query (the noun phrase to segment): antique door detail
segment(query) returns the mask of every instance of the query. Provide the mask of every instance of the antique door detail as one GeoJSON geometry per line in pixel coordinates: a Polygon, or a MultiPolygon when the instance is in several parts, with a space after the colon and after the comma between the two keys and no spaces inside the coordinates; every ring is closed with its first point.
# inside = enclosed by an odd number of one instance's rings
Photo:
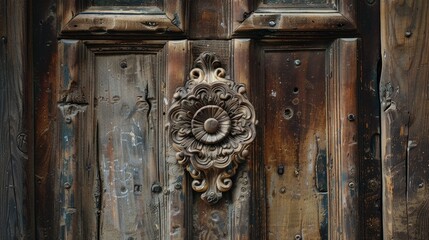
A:
{"type": "Polygon", "coordinates": [[[46,0],[42,5],[34,4],[32,21],[34,25],[34,71],[35,137],[35,197],[41,207],[35,209],[39,239],[124,239],[128,240],[237,239],[366,239],[361,230],[377,221],[368,221],[362,206],[376,198],[364,191],[366,171],[361,155],[374,145],[364,127],[367,122],[360,111],[361,89],[365,87],[376,89],[361,75],[367,60],[362,56],[364,39],[361,35],[359,9],[365,12],[367,1],[345,0],[206,0],[202,1],[182,0],[46,0]]]}
{"type": "Polygon", "coordinates": [[[225,71],[214,53],[204,52],[195,60],[194,68],[190,72],[189,78],[184,87],[179,87],[173,97],[173,101],[168,114],[170,138],[176,151],[176,159],[179,164],[183,165],[193,178],[192,189],[198,192],[203,192],[200,198],[211,204],[217,203],[222,197],[222,192],[228,191],[233,185],[231,177],[235,175],[238,165],[244,161],[249,155],[248,146],[255,137],[255,110],[245,94],[245,86],[225,78],[225,71]]]}

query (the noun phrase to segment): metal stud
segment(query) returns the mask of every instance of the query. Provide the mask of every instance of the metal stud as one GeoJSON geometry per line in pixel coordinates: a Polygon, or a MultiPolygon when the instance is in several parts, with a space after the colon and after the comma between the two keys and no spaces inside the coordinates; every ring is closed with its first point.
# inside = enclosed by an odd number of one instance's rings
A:
{"type": "Polygon", "coordinates": [[[158,193],[162,192],[162,188],[159,184],[155,183],[154,185],[153,183],[151,190],[153,191],[151,192],[158,193]]]}
{"type": "Polygon", "coordinates": [[[284,165],[280,164],[282,165],[280,165],[277,167],[277,171],[278,175],[283,175],[284,173],[284,165]]]}
{"type": "Polygon", "coordinates": [[[406,31],[405,33],[405,37],[409,38],[410,36],[411,38],[412,32],[410,31],[406,31]]]}

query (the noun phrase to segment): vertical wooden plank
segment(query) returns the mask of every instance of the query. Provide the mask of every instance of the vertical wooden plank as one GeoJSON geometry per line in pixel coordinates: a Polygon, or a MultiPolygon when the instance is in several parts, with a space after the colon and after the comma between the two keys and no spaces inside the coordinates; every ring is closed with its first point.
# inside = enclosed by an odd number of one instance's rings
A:
{"type": "Polygon", "coordinates": [[[95,91],[96,87],[94,63],[95,59],[95,54],[85,46],[85,42],[80,41],[78,52],[79,62],[75,64],[80,63],[78,79],[84,98],[80,104],[84,111],[79,113],[79,123],[77,126],[76,135],[78,140],[78,152],[77,156],[78,162],[78,172],[77,176],[79,180],[80,194],[79,206],[81,210],[80,228],[81,237],[87,239],[99,239],[100,213],[101,208],[102,188],[101,189],[102,182],[100,168],[99,164],[97,160],[98,148],[95,110],[96,104],[95,91]]]}
{"type": "Polygon", "coordinates": [[[34,94],[35,104],[34,115],[35,143],[34,161],[35,175],[35,198],[36,230],[36,238],[41,239],[55,239],[59,234],[59,211],[58,196],[59,188],[57,178],[58,161],[59,157],[56,151],[58,148],[58,142],[53,139],[58,139],[58,134],[57,119],[61,117],[58,113],[57,98],[58,94],[59,64],[57,57],[56,18],[55,0],[50,1],[43,1],[33,5],[32,14],[32,23],[33,45],[32,43],[33,61],[34,94]]]}
{"type": "MultiPolygon", "coordinates": [[[[0,215],[6,217],[0,218],[0,224],[8,227],[1,228],[0,233],[3,236],[11,238],[16,234],[8,230],[10,226],[12,231],[15,231],[13,220],[17,217],[15,212],[11,217],[9,213],[15,206],[15,201],[14,197],[11,193],[9,186],[11,181],[10,166],[10,159],[11,153],[9,125],[9,111],[8,82],[9,82],[7,70],[7,7],[1,7],[0,18],[1,23],[0,28],[1,35],[0,50],[0,109],[3,114],[1,114],[0,143],[0,164],[4,167],[0,173],[0,215]],[[10,223],[9,217],[13,221],[10,223]]],[[[6,0],[2,0],[0,5],[6,6],[6,0]]]]}
{"type": "Polygon", "coordinates": [[[357,100],[357,80],[358,76],[357,67],[357,39],[339,39],[334,42],[331,52],[331,64],[329,72],[328,100],[329,142],[329,148],[328,153],[329,157],[330,183],[330,221],[331,225],[330,237],[336,239],[359,239],[358,224],[359,215],[358,202],[359,171],[358,164],[358,153],[357,108],[358,103],[357,100]]]}
{"type": "Polygon", "coordinates": [[[199,39],[224,39],[228,37],[230,32],[230,2],[225,0],[195,0],[190,2],[189,28],[190,30],[189,37],[199,39]]]}
{"type": "Polygon", "coordinates": [[[381,192],[382,186],[381,165],[380,132],[380,122],[379,81],[381,65],[380,44],[380,1],[358,1],[358,8],[361,13],[359,17],[359,30],[362,34],[360,49],[359,63],[362,73],[360,78],[359,91],[359,112],[358,116],[359,132],[359,144],[360,180],[360,226],[361,238],[366,239],[382,239],[382,196],[381,192]]]}
{"type": "MultiPolygon", "coordinates": [[[[231,192],[223,193],[222,199],[214,205],[209,205],[201,199],[201,193],[198,193],[192,190],[188,196],[191,200],[189,207],[189,217],[192,225],[188,226],[191,239],[228,239],[232,238],[232,222],[231,217],[233,209],[231,192]]],[[[206,51],[215,53],[226,71],[226,78],[230,79],[232,74],[231,55],[231,41],[208,41],[195,41],[189,42],[189,65],[192,69],[194,61],[201,53],[206,51]]],[[[186,71],[189,72],[190,68],[186,71]]]]}
{"type": "MultiPolygon", "coordinates": [[[[193,189],[187,188],[186,174],[184,170],[177,162],[175,156],[175,152],[170,144],[169,136],[166,133],[162,139],[165,142],[166,166],[167,185],[169,193],[167,196],[167,210],[166,221],[168,222],[165,235],[165,238],[174,240],[187,239],[187,209],[191,206],[187,205],[188,197],[193,189]]],[[[188,75],[186,71],[187,67],[187,50],[188,44],[186,40],[180,41],[169,41],[167,45],[167,51],[168,55],[167,64],[167,79],[165,85],[165,93],[163,101],[163,115],[167,112],[176,89],[184,85],[188,75]]],[[[166,117],[164,117],[164,121],[166,122],[166,117]]]]}
{"type": "Polygon", "coordinates": [[[57,194],[60,200],[60,219],[59,223],[60,237],[64,239],[79,239],[83,238],[92,239],[97,239],[97,203],[96,178],[98,171],[96,159],[96,144],[94,118],[94,90],[93,71],[91,67],[93,63],[93,55],[82,42],[74,40],[62,40],[59,44],[59,59],[60,63],[58,84],[60,89],[57,99],[58,117],[59,140],[58,182],[59,186],[57,194]]]}
{"type": "Polygon", "coordinates": [[[28,3],[24,1],[1,1],[0,18],[0,59],[0,108],[1,114],[0,123],[1,127],[0,134],[0,165],[3,166],[0,172],[0,215],[4,217],[0,221],[0,236],[7,239],[18,239],[31,237],[34,233],[33,208],[33,199],[32,177],[33,166],[29,159],[30,151],[28,146],[31,134],[28,123],[27,118],[30,113],[28,107],[29,101],[26,88],[28,69],[27,48],[28,44],[27,23],[27,11],[28,3]]]}
{"type": "Polygon", "coordinates": [[[428,99],[429,60],[428,56],[429,50],[427,33],[429,29],[427,23],[429,19],[429,6],[427,1],[381,1],[381,46],[383,65],[380,89],[382,113],[381,123],[382,127],[382,150],[383,172],[383,205],[384,237],[390,239],[427,239],[429,212],[427,200],[429,194],[427,186],[429,165],[427,160],[429,154],[427,150],[429,129],[427,123],[429,116],[428,99]]]}
{"type": "Polygon", "coordinates": [[[59,72],[59,79],[58,83],[60,91],[56,99],[59,119],[57,118],[59,134],[58,139],[59,143],[58,154],[58,178],[56,179],[59,186],[59,191],[55,194],[59,199],[60,214],[59,225],[60,233],[58,237],[65,239],[77,239],[81,237],[81,206],[80,181],[78,177],[80,163],[81,159],[78,158],[79,152],[79,144],[80,142],[77,130],[80,125],[82,113],[86,111],[88,103],[83,92],[79,75],[80,68],[78,52],[79,45],[79,41],[62,41],[59,45],[59,50],[61,62],[59,72]]]}
{"type": "Polygon", "coordinates": [[[408,69],[410,68],[413,57],[407,48],[413,46],[405,36],[410,20],[415,17],[410,7],[407,3],[403,2],[402,4],[398,1],[381,1],[381,47],[383,67],[380,83],[381,112],[382,152],[383,196],[383,229],[384,237],[388,239],[408,239],[408,221],[406,192],[407,190],[407,153],[409,125],[408,92],[408,69]]]}
{"type": "MultiPolygon", "coordinates": [[[[248,158],[248,162],[243,163],[238,170],[236,180],[234,183],[235,186],[232,193],[232,202],[234,211],[231,217],[232,219],[232,236],[236,239],[245,240],[252,239],[251,231],[252,229],[252,217],[251,200],[254,195],[253,191],[254,187],[253,175],[252,174],[254,168],[257,164],[257,159],[254,153],[248,158]]],[[[234,39],[233,42],[233,79],[235,82],[245,84],[247,97],[248,96],[251,100],[253,92],[251,88],[251,74],[253,73],[251,56],[252,56],[253,45],[251,39],[234,39]]],[[[252,148],[250,152],[254,152],[252,148]]]]}

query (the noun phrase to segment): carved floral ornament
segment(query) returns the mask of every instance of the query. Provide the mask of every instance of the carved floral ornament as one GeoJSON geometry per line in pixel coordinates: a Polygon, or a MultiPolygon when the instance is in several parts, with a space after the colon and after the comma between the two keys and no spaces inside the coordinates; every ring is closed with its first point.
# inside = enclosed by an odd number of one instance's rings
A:
{"type": "Polygon", "coordinates": [[[244,84],[238,84],[231,80],[225,79],[225,70],[221,67],[221,63],[213,53],[203,52],[195,61],[194,67],[190,72],[189,78],[184,87],[179,87],[173,97],[173,102],[168,113],[170,139],[176,152],[176,158],[179,164],[184,166],[193,178],[192,187],[196,192],[202,192],[201,198],[212,205],[222,199],[222,193],[231,189],[233,183],[231,177],[235,175],[238,165],[244,161],[249,155],[248,147],[255,137],[255,112],[245,93],[245,88],[244,84]]]}

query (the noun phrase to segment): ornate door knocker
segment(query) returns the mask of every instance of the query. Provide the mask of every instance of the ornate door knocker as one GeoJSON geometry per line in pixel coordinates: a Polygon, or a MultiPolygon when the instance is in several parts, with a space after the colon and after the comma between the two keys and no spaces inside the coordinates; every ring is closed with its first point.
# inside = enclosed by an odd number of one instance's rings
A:
{"type": "Polygon", "coordinates": [[[245,86],[225,78],[225,72],[214,53],[204,52],[195,61],[194,67],[190,72],[189,78],[184,87],[179,87],[173,97],[173,102],[168,113],[170,139],[175,150],[178,163],[184,166],[193,178],[192,187],[196,192],[203,192],[201,198],[212,205],[222,199],[222,192],[228,191],[232,186],[231,178],[236,172],[238,165],[245,160],[249,155],[248,147],[255,137],[255,110],[245,94],[245,86]]]}

